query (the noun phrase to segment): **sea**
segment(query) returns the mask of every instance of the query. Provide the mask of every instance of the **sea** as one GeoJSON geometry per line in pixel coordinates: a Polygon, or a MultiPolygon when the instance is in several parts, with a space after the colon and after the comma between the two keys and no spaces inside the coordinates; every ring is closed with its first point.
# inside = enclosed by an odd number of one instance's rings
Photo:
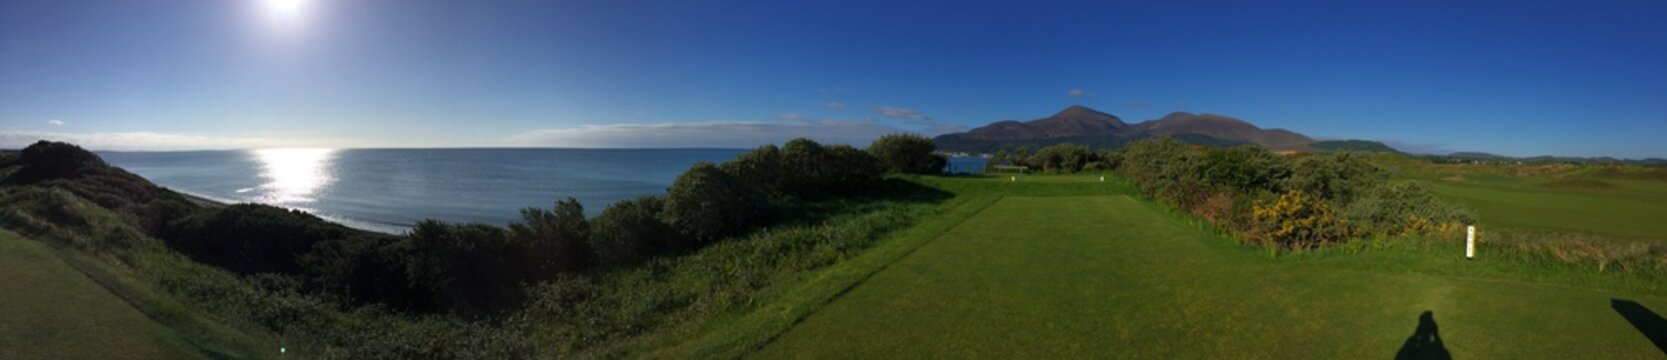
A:
{"type": "MultiPolygon", "coordinates": [[[[278,149],[152,152],[98,152],[108,162],[173,190],[225,203],[260,203],[305,211],[354,228],[396,234],[403,233],[422,219],[502,225],[520,220],[520,209],[529,207],[550,208],[559,199],[574,197],[592,217],[613,202],[640,196],[663,194],[679,174],[698,162],[728,161],[746,150],[733,149],[464,149],[278,149]]],[[[949,171],[972,173],[982,169],[983,158],[957,157],[950,160],[949,171]]]]}

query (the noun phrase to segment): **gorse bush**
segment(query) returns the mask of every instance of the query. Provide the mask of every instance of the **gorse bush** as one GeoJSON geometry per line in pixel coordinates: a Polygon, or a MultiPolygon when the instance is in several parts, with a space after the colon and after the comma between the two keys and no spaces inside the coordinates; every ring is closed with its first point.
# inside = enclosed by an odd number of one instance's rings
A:
{"type": "Polygon", "coordinates": [[[1300,190],[1291,190],[1274,201],[1259,203],[1254,207],[1253,214],[1257,224],[1256,238],[1265,244],[1287,248],[1307,248],[1340,241],[1350,235],[1349,228],[1336,214],[1325,201],[1305,194],[1300,190]]]}
{"type": "Polygon", "coordinates": [[[1464,224],[1475,223],[1475,218],[1471,213],[1461,207],[1444,203],[1423,186],[1413,182],[1391,184],[1373,189],[1344,209],[1343,216],[1351,220],[1359,233],[1381,235],[1415,235],[1456,234],[1464,224]]]}
{"type": "Polygon", "coordinates": [[[596,254],[590,246],[591,226],[584,214],[582,204],[570,197],[555,203],[552,209],[527,208],[522,210],[523,222],[508,224],[508,240],[527,249],[528,253],[524,255],[527,269],[537,279],[547,279],[558,273],[576,271],[590,268],[596,261],[596,254]]]}
{"type": "Polygon", "coordinates": [[[1415,183],[1389,184],[1387,171],[1375,165],[1362,155],[1346,152],[1329,155],[1311,155],[1290,159],[1257,146],[1214,148],[1190,145],[1172,139],[1160,138],[1132,142],[1120,152],[1117,170],[1129,178],[1143,192],[1226,229],[1239,232],[1245,240],[1280,248],[1307,248],[1339,241],[1352,236],[1375,235],[1428,235],[1445,234],[1474,221],[1474,216],[1457,206],[1442,201],[1415,183]]]}

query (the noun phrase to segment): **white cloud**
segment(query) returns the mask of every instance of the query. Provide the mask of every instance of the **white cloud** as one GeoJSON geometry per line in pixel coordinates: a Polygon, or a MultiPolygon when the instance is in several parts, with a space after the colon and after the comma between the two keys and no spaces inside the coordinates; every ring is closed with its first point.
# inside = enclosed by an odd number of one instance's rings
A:
{"type": "Polygon", "coordinates": [[[1074,88],[1067,91],[1067,96],[1073,98],[1082,98],[1090,96],[1091,94],[1082,89],[1078,88],[1074,88]]]}
{"type": "Polygon", "coordinates": [[[319,139],[299,140],[255,137],[227,136],[216,137],[193,134],[177,134],[149,132],[71,133],[28,131],[0,131],[0,147],[11,148],[21,148],[42,140],[66,142],[78,145],[85,148],[97,150],[179,150],[212,149],[266,148],[283,147],[342,147],[355,145],[354,143],[337,139],[319,139]]]}
{"type": "Polygon", "coordinates": [[[56,119],[51,119],[46,122],[50,125],[57,126],[61,126],[65,124],[63,121],[56,119]]]}
{"type": "Polygon", "coordinates": [[[806,118],[805,116],[797,113],[784,113],[778,115],[777,118],[783,120],[790,121],[794,121],[805,120],[806,118]]]}
{"type": "Polygon", "coordinates": [[[828,102],[826,105],[827,108],[838,111],[846,109],[847,105],[843,103],[837,102],[828,102]]]}
{"type": "Polygon", "coordinates": [[[915,110],[904,108],[887,106],[876,109],[876,112],[880,115],[885,117],[914,120],[932,120],[932,117],[915,110]]]}
{"type": "Polygon", "coordinates": [[[744,148],[783,143],[794,138],[805,137],[824,143],[842,143],[865,146],[881,135],[906,131],[874,121],[854,121],[818,120],[799,123],[720,122],[586,125],[573,128],[529,130],[503,139],[507,143],[514,145],[595,148],[684,148],[697,147],[744,148]]]}

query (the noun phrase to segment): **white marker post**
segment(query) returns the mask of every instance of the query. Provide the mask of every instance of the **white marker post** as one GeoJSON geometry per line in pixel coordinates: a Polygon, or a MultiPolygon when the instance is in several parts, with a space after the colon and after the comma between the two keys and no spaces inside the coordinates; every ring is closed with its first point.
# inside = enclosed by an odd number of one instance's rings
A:
{"type": "Polygon", "coordinates": [[[1467,260],[1474,258],[1475,250],[1475,227],[1472,225],[1467,227],[1466,257],[1467,260]]]}

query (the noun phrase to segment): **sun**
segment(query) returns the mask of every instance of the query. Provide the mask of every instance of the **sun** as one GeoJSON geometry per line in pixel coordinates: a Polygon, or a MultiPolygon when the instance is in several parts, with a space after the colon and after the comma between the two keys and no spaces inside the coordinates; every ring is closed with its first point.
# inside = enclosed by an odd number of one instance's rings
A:
{"type": "Polygon", "coordinates": [[[269,15],[280,18],[286,18],[291,19],[299,17],[304,13],[310,0],[258,0],[262,3],[269,15]]]}

